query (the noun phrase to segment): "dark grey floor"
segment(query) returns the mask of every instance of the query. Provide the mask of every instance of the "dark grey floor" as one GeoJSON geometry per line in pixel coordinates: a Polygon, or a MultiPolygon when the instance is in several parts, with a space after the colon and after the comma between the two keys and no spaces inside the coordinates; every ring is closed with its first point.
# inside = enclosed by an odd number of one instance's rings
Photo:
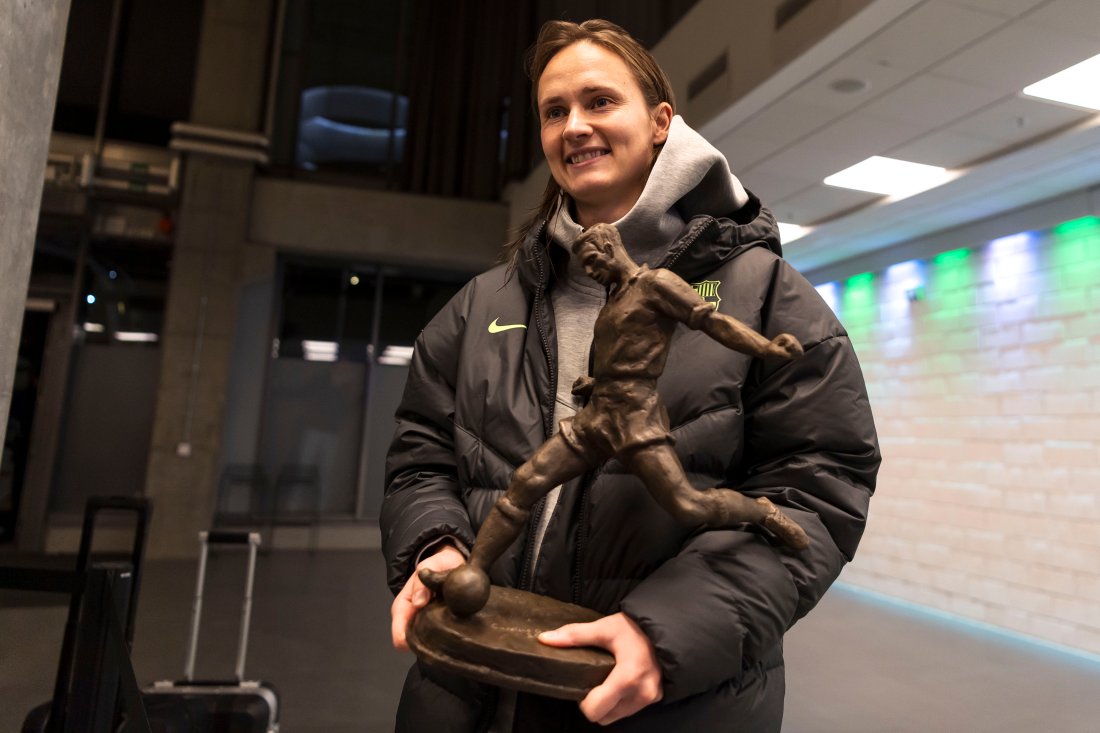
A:
{"type": "MultiPolygon", "coordinates": [[[[788,689],[785,733],[925,733],[929,731],[1082,733],[1100,730],[1100,666],[902,610],[838,588],[787,635],[788,689]]],[[[252,640],[246,675],[274,682],[282,696],[284,733],[336,733],[391,730],[397,696],[410,658],[391,650],[388,640],[389,594],[383,583],[383,565],[379,552],[278,552],[262,556],[256,579],[252,640]]],[[[0,731],[17,731],[25,711],[50,695],[66,610],[62,605],[29,605],[25,595],[17,606],[0,607],[0,731]]],[[[133,659],[139,683],[181,675],[195,571],[194,562],[163,561],[148,563],[139,609],[133,659]]],[[[200,676],[231,672],[239,614],[238,593],[243,577],[242,554],[221,554],[211,558],[198,670],[200,676]]]]}

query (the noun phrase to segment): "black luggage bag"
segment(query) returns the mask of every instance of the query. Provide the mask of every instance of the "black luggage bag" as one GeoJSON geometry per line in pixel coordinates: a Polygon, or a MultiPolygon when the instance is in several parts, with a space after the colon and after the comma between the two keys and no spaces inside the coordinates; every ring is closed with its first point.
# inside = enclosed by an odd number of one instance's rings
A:
{"type": "Polygon", "coordinates": [[[278,733],[279,705],[277,692],[268,682],[244,680],[244,669],[251,615],[252,593],[260,534],[256,533],[213,531],[199,533],[201,547],[188,650],[183,679],[158,681],[143,690],[145,705],[152,721],[159,717],[155,711],[160,708],[175,709],[181,704],[206,718],[206,729],[212,733],[278,733]],[[202,608],[208,550],[211,544],[248,545],[249,555],[235,674],[233,678],[218,680],[194,680],[194,670],[202,608]]]}
{"type": "Polygon", "coordinates": [[[21,726],[24,733],[68,733],[72,731],[149,731],[129,657],[134,633],[134,625],[151,503],[144,498],[96,496],[87,500],[76,566],[72,572],[6,568],[14,587],[36,590],[69,591],[70,603],[57,673],[53,698],[30,711],[21,726]],[[104,511],[125,512],[135,515],[135,532],[128,562],[92,562],[92,546],[97,516],[104,511]]]}

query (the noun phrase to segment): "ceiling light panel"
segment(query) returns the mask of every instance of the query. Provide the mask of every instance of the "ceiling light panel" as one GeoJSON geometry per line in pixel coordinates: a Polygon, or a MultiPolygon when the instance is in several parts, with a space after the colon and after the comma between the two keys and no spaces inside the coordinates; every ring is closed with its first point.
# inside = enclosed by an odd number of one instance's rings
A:
{"type": "Polygon", "coordinates": [[[908,196],[937,186],[948,181],[951,177],[944,168],[879,156],[874,156],[824,179],[826,185],[900,197],[908,196]]]}
{"type": "Polygon", "coordinates": [[[1100,61],[1100,55],[1085,60],[1024,88],[1023,93],[1028,96],[1096,111],[1100,111],[1100,61]]]}
{"type": "Polygon", "coordinates": [[[794,224],[782,222],[777,222],[779,230],[781,242],[784,244],[788,244],[804,236],[809,233],[810,228],[794,224]]]}

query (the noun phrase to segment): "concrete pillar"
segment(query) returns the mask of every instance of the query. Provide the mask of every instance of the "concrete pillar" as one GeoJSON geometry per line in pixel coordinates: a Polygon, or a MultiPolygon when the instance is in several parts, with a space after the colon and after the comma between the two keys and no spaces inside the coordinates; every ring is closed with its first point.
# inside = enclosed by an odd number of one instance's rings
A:
{"type": "Polygon", "coordinates": [[[4,167],[0,180],[0,419],[0,446],[4,439],[35,239],[69,8],[69,0],[26,0],[0,3],[0,158],[4,167]]]}
{"type": "MultiPolygon", "coordinates": [[[[163,358],[145,492],[155,503],[148,550],[151,557],[193,556],[197,548],[197,532],[210,527],[216,501],[226,393],[237,318],[237,298],[243,282],[248,251],[246,244],[248,213],[255,167],[250,163],[190,153],[186,161],[162,343],[163,358]]],[[[191,120],[195,124],[242,132],[257,132],[261,125],[267,65],[271,0],[207,0],[204,11],[191,120]]]]}

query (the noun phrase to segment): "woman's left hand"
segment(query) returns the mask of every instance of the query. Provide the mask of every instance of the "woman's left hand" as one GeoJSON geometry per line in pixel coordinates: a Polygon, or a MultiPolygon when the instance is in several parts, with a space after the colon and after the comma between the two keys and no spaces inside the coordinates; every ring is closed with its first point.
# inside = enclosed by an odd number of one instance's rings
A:
{"type": "Polygon", "coordinates": [[[635,622],[622,612],[588,623],[571,624],[540,634],[539,641],[550,646],[559,647],[594,646],[606,649],[615,657],[616,664],[604,682],[591,690],[580,703],[580,709],[588,719],[601,725],[608,725],[633,714],[662,698],[662,675],[652,643],[635,622]]]}

